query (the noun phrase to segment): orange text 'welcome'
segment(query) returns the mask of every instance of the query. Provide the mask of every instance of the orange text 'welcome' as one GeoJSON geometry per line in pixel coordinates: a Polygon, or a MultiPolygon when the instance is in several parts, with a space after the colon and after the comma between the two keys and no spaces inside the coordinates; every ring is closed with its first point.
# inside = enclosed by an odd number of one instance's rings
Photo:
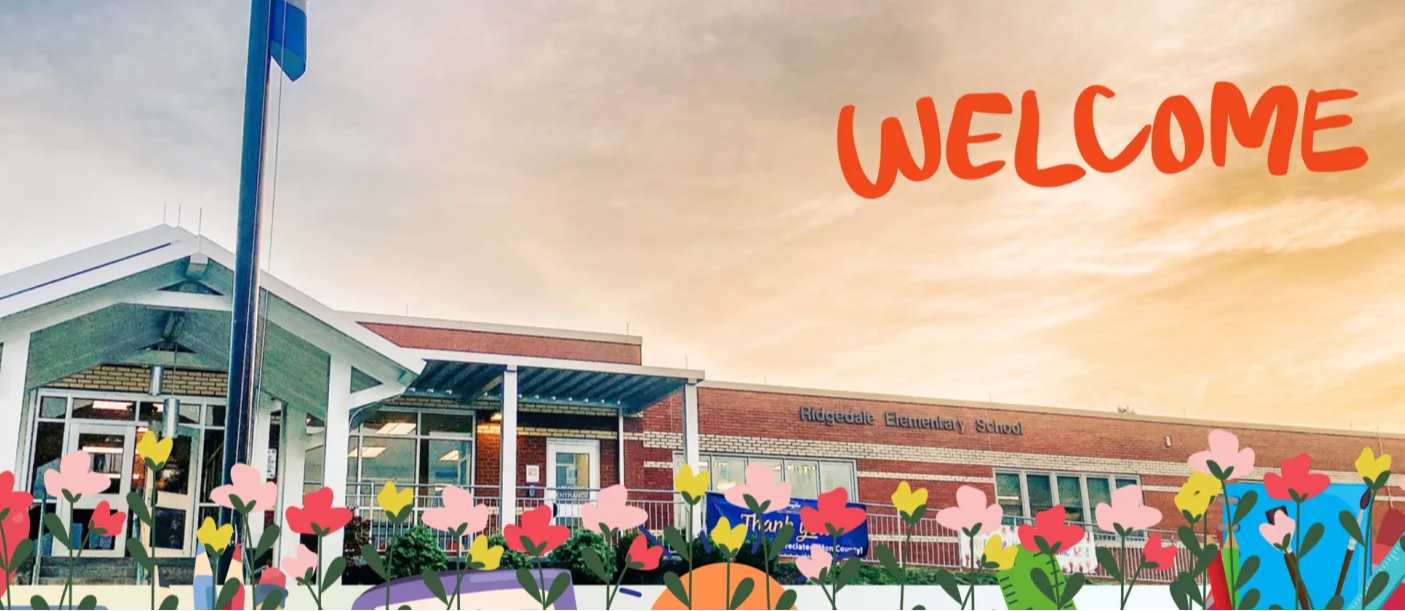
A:
{"type": "MultiPolygon", "coordinates": [[[[1097,138],[1092,106],[1097,97],[1114,97],[1111,89],[1097,85],[1086,88],[1077,98],[1073,120],[1077,147],[1087,168],[1107,174],[1127,168],[1150,143],[1152,160],[1157,170],[1170,175],[1192,167],[1203,153],[1207,134],[1201,115],[1187,97],[1179,95],[1163,100],[1150,124],[1143,126],[1127,145],[1110,157],[1097,138]],[[1185,143],[1180,157],[1173,149],[1171,133],[1173,120],[1185,143]]],[[[1271,175],[1287,174],[1298,120],[1298,94],[1287,85],[1269,88],[1250,110],[1241,90],[1232,83],[1220,82],[1213,87],[1208,134],[1212,160],[1218,166],[1224,166],[1229,132],[1243,147],[1256,148],[1269,141],[1267,166],[1271,175]]],[[[940,125],[933,100],[928,96],[915,103],[925,152],[921,166],[914,159],[899,119],[890,117],[883,121],[877,177],[870,181],[858,156],[853,134],[854,105],[841,109],[837,134],[839,162],[847,183],[856,194],[874,200],[890,191],[899,172],[914,183],[933,177],[939,168],[943,153],[940,125]]],[[[949,125],[945,151],[950,172],[959,179],[972,180],[993,176],[1007,164],[1003,159],[976,164],[971,159],[969,145],[999,140],[1001,133],[969,133],[976,113],[1007,115],[1013,112],[1011,100],[1000,92],[962,95],[956,102],[949,125]]],[[[1360,146],[1321,151],[1314,150],[1314,139],[1318,131],[1347,126],[1353,121],[1348,114],[1318,116],[1323,103],[1356,97],[1356,91],[1338,89],[1323,91],[1310,90],[1304,99],[1300,155],[1304,165],[1310,172],[1339,172],[1364,167],[1369,157],[1360,146]]],[[[1021,96],[1020,120],[1013,165],[1020,180],[1037,187],[1056,187],[1076,182],[1088,172],[1082,166],[1070,163],[1041,167],[1038,160],[1039,110],[1035,91],[1027,91],[1021,96]]]]}

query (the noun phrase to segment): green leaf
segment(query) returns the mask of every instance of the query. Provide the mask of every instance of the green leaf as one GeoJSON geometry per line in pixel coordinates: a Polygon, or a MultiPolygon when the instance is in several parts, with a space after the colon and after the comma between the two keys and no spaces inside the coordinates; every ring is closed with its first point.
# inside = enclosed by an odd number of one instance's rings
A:
{"type": "Polygon", "coordinates": [[[1249,589],[1240,599],[1238,607],[1240,609],[1254,609],[1259,601],[1260,593],[1258,589],[1249,589]]]}
{"type": "Polygon", "coordinates": [[[581,550],[581,556],[589,571],[603,582],[609,583],[611,576],[606,570],[603,561],[596,550],[590,547],[583,547],[581,550]]]}
{"type": "Polygon", "coordinates": [[[234,597],[240,591],[240,585],[238,579],[231,577],[225,581],[220,590],[217,598],[215,609],[223,609],[229,606],[234,597]]]}
{"type": "Polygon", "coordinates": [[[1180,526],[1177,533],[1184,547],[1191,551],[1192,555],[1199,555],[1201,548],[1201,544],[1194,531],[1190,526],[1180,526]]]}
{"type": "Polygon", "coordinates": [[[13,568],[17,569],[24,564],[33,550],[34,546],[33,540],[27,538],[21,540],[16,546],[14,551],[11,555],[10,559],[10,563],[13,568]]]}
{"type": "Polygon", "coordinates": [[[850,558],[843,563],[839,568],[834,587],[834,592],[836,593],[851,582],[858,572],[861,567],[862,563],[858,558],[850,558]]]}
{"type": "Polygon", "coordinates": [[[1057,606],[1058,600],[1047,570],[1041,567],[1032,569],[1030,575],[1031,581],[1036,587],[1048,600],[1053,601],[1057,606]]]}
{"type": "Polygon", "coordinates": [[[283,602],[284,594],[282,590],[269,590],[261,602],[259,609],[264,610],[275,610],[279,608],[283,602]]]}
{"type": "Polygon", "coordinates": [[[1339,521],[1346,533],[1360,545],[1364,546],[1365,542],[1359,525],[1354,516],[1344,509],[1339,514],[1339,521]]]}
{"type": "Polygon", "coordinates": [[[1236,507],[1233,519],[1233,524],[1237,524],[1246,518],[1257,504],[1257,492],[1253,490],[1248,490],[1241,495],[1236,507]]]}
{"type": "Polygon", "coordinates": [[[160,610],[165,611],[176,610],[179,606],[179,598],[173,594],[165,597],[159,605],[160,610]]]}
{"type": "Polygon", "coordinates": [[[1237,591],[1243,588],[1255,574],[1260,565],[1260,560],[1258,556],[1248,556],[1243,562],[1236,580],[1234,590],[1237,591]]]}
{"type": "Polygon", "coordinates": [[[1319,542],[1325,531],[1325,526],[1320,523],[1313,523],[1303,537],[1298,556],[1300,560],[1305,557],[1315,546],[1319,542]]]}
{"type": "Polygon", "coordinates": [[[909,524],[915,524],[921,521],[929,509],[925,503],[915,508],[909,518],[909,524]]]}
{"type": "Polygon", "coordinates": [[[667,544],[674,554],[678,555],[686,561],[691,561],[691,550],[681,532],[676,528],[672,526],[667,526],[664,530],[664,542],[667,544]]]}
{"type": "Polygon", "coordinates": [[[519,568],[516,573],[517,580],[523,589],[535,600],[540,603],[545,607],[547,603],[542,603],[542,594],[534,577],[528,568],[519,568]]]}
{"type": "Polygon", "coordinates": [[[51,608],[42,597],[36,595],[31,597],[31,608],[38,610],[48,610],[51,608]]]}
{"type": "Polygon", "coordinates": [[[126,548],[128,552],[136,562],[149,572],[153,569],[154,563],[147,552],[142,542],[136,538],[129,538],[126,543],[126,548]]]}
{"type": "Polygon", "coordinates": [[[361,555],[367,566],[374,572],[384,580],[389,581],[389,574],[374,544],[368,543],[361,547],[361,555]]]}
{"type": "Polygon", "coordinates": [[[748,577],[739,582],[733,593],[733,596],[728,609],[739,609],[743,603],[750,595],[754,587],[754,582],[752,578],[748,577]]]}
{"type": "Polygon", "coordinates": [[[939,586],[944,590],[951,599],[959,604],[963,601],[958,584],[953,574],[947,570],[943,569],[937,571],[934,575],[934,579],[939,586]]]}
{"type": "MultiPolygon", "coordinates": [[[[448,598],[445,592],[442,581],[437,573],[431,570],[425,570],[421,575],[423,582],[430,591],[441,603],[448,604],[448,598]]],[[[535,593],[535,585],[533,589],[528,591],[536,598],[535,593]]],[[[519,581],[521,577],[519,570],[519,581]]]]}
{"type": "Polygon", "coordinates": [[[769,560],[775,560],[783,552],[785,547],[790,544],[794,537],[794,527],[791,523],[786,521],[773,537],[769,552],[769,560]]]}
{"type": "Polygon", "coordinates": [[[255,553],[254,560],[256,563],[272,550],[274,544],[282,532],[277,524],[266,526],[255,548],[255,553]]]}
{"type": "Polygon", "coordinates": [[[794,607],[797,596],[797,591],[788,589],[782,592],[773,608],[779,610],[788,610],[794,607]]]}
{"type": "Polygon", "coordinates": [[[319,586],[319,592],[325,592],[331,587],[338,584],[347,564],[346,558],[339,555],[332,560],[323,576],[323,581],[319,586]]]}
{"type": "Polygon", "coordinates": [[[1115,580],[1122,584],[1124,581],[1120,568],[1114,555],[1110,548],[1104,547],[1096,547],[1096,555],[1099,566],[1115,580]]]}
{"type": "Polygon", "coordinates": [[[1371,580],[1366,592],[1363,602],[1363,607],[1367,606],[1384,591],[1389,582],[1389,576],[1387,571],[1382,571],[1377,573],[1371,580]]]}
{"type": "Polygon", "coordinates": [[[70,535],[59,516],[51,513],[44,516],[43,521],[46,528],[54,539],[66,547],[72,547],[70,535]]]}
{"type": "Polygon", "coordinates": [[[666,572],[663,578],[664,583],[669,592],[685,607],[691,608],[688,592],[682,583],[678,575],[672,572],[666,572]]]}
{"type": "Polygon", "coordinates": [[[1371,490],[1378,490],[1385,486],[1392,473],[1388,470],[1383,472],[1377,477],[1375,481],[1371,482],[1371,490]]]}
{"type": "Polygon", "coordinates": [[[886,545],[882,544],[878,544],[875,548],[875,554],[883,567],[894,580],[899,581],[903,580],[903,574],[890,548],[886,545]]]}
{"type": "Polygon", "coordinates": [[[547,596],[547,600],[543,601],[545,606],[550,606],[560,597],[564,594],[571,584],[569,572],[564,572],[557,575],[551,585],[547,596]]]}
{"type": "Polygon", "coordinates": [[[1170,584],[1169,588],[1173,601],[1180,610],[1188,610],[1192,607],[1189,596],[1185,591],[1184,583],[1178,578],[1170,584]]]}
{"type": "Polygon", "coordinates": [[[1085,583],[1085,576],[1082,572],[1069,575],[1063,588],[1062,597],[1060,608],[1065,608],[1072,602],[1085,583]]]}
{"type": "Polygon", "coordinates": [[[141,494],[137,491],[133,491],[126,495],[126,499],[128,506],[130,512],[139,519],[141,523],[149,526],[152,524],[151,515],[147,507],[141,494]]]}
{"type": "Polygon", "coordinates": [[[97,604],[97,600],[95,596],[90,594],[81,599],[77,607],[80,610],[91,610],[96,608],[97,604]]]}

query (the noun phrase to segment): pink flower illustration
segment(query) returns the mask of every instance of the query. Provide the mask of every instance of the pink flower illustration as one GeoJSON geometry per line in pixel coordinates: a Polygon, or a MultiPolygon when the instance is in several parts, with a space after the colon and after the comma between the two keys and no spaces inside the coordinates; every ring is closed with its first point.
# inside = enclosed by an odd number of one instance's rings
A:
{"type": "Polygon", "coordinates": [[[447,486],[441,493],[443,506],[429,509],[423,513],[423,523],[433,529],[453,533],[462,528],[464,534],[474,534],[486,529],[490,512],[489,508],[481,504],[475,505],[472,492],[455,486],[447,486]]]}
{"type": "Polygon", "coordinates": [[[627,501],[628,490],[622,485],[615,485],[599,491],[597,503],[585,504],[580,509],[582,524],[586,529],[604,533],[609,530],[627,531],[641,526],[649,518],[647,513],[643,508],[628,506],[627,501]]]}
{"type": "Polygon", "coordinates": [[[306,545],[300,545],[296,551],[294,556],[283,558],[282,567],[283,572],[292,577],[306,580],[309,576],[309,572],[313,570],[317,565],[317,554],[309,549],[306,545]]]}
{"type": "Polygon", "coordinates": [[[1295,521],[1287,516],[1285,512],[1278,512],[1271,522],[1263,523],[1259,528],[1261,534],[1265,540],[1278,549],[1286,551],[1290,545],[1295,526],[1295,521]]]}
{"type": "Polygon", "coordinates": [[[265,481],[263,474],[259,469],[245,464],[235,464],[230,473],[230,484],[220,486],[211,491],[211,501],[223,507],[236,509],[230,496],[237,497],[247,509],[247,513],[252,514],[273,509],[275,505],[278,491],[277,484],[265,481]]]}
{"type": "Polygon", "coordinates": [[[1111,505],[1102,502],[1095,507],[1096,525],[1104,531],[1118,533],[1148,529],[1159,523],[1162,518],[1161,512],[1155,508],[1144,506],[1142,492],[1137,485],[1120,488],[1113,492],[1111,505]]]}
{"type": "Polygon", "coordinates": [[[85,451],[80,450],[63,457],[58,470],[50,470],[45,473],[44,483],[50,494],[60,490],[71,502],[81,497],[102,493],[110,486],[111,480],[105,475],[91,472],[91,456],[85,451]]]}
{"type": "Polygon", "coordinates": [[[769,467],[759,464],[750,464],[745,471],[745,484],[731,487],[724,494],[726,500],[733,505],[749,509],[754,509],[746,502],[746,497],[750,496],[756,504],[756,509],[760,509],[763,514],[781,510],[789,505],[792,491],[789,483],[775,481],[775,472],[769,467]]]}
{"type": "Polygon", "coordinates": [[[1309,454],[1304,453],[1282,462],[1279,473],[1269,472],[1264,475],[1263,484],[1268,497],[1280,500],[1292,500],[1296,502],[1304,502],[1324,492],[1331,484],[1330,476],[1322,473],[1311,473],[1312,460],[1309,454]]]}
{"type": "Polygon", "coordinates": [[[1214,476],[1218,479],[1229,481],[1249,476],[1253,470],[1255,462],[1255,452],[1250,448],[1240,449],[1238,439],[1234,434],[1216,429],[1209,434],[1209,450],[1193,453],[1187,462],[1192,469],[1214,476]],[[1214,463],[1214,468],[1209,464],[1214,463]]]}
{"type": "Polygon", "coordinates": [[[819,577],[821,570],[829,568],[833,562],[832,555],[824,550],[822,546],[813,543],[810,547],[810,556],[795,559],[795,564],[802,574],[809,579],[816,579],[819,577]]]}
{"type": "Polygon", "coordinates": [[[979,532],[970,533],[976,535],[993,533],[1000,528],[1003,515],[1001,507],[997,504],[987,505],[987,497],[980,489],[969,486],[961,486],[956,492],[957,506],[941,510],[937,514],[937,520],[939,524],[953,531],[964,532],[979,527],[979,532]]]}

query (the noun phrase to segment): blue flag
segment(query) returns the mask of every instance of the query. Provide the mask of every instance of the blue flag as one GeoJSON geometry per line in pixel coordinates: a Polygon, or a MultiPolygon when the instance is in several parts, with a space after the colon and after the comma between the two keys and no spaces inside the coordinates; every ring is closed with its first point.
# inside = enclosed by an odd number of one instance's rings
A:
{"type": "Polygon", "coordinates": [[[270,28],[270,54],[290,80],[295,81],[305,72],[307,55],[307,29],[306,0],[271,0],[272,14],[270,28]]]}

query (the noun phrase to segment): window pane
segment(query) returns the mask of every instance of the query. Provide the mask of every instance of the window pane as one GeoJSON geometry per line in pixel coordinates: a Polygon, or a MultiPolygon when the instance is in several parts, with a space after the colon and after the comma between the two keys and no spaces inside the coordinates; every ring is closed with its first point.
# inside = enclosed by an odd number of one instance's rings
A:
{"type": "Polygon", "coordinates": [[[1023,504],[1020,486],[1020,478],[1018,474],[1012,473],[996,473],[996,492],[997,502],[1002,508],[1003,514],[1008,517],[1004,522],[1008,525],[1013,525],[1017,522],[1008,518],[1023,516],[1023,504]]]}
{"type": "Polygon", "coordinates": [[[393,481],[399,484],[413,484],[415,480],[415,442],[411,439],[403,439],[368,437],[362,440],[360,455],[361,459],[361,479],[365,481],[378,482],[393,481]]]}
{"type": "Polygon", "coordinates": [[[314,440],[318,445],[310,448],[305,452],[304,461],[304,478],[307,483],[322,483],[324,468],[325,448],[318,442],[314,440]]]}
{"type": "Polygon", "coordinates": [[[179,424],[198,424],[202,421],[200,417],[201,405],[181,404],[178,410],[179,418],[179,424]]]}
{"type": "Polygon", "coordinates": [[[1057,479],[1060,504],[1066,508],[1066,521],[1071,522],[1086,522],[1083,507],[1082,487],[1079,476],[1059,476],[1057,479]]]}
{"type": "Polygon", "coordinates": [[[1118,478],[1116,481],[1116,487],[1120,489],[1121,488],[1129,486],[1133,486],[1137,484],[1137,479],[1118,478]]]}
{"type": "Polygon", "coordinates": [[[463,440],[446,440],[433,439],[421,441],[421,481],[425,483],[463,487],[469,484],[473,457],[471,441],[463,440]]]}
{"type": "MultiPolygon", "coordinates": [[[[348,438],[348,449],[346,454],[347,466],[347,482],[359,481],[358,473],[357,469],[358,457],[359,438],[353,436],[348,438]]],[[[369,453],[376,453],[373,449],[369,453]]]]}
{"type": "Polygon", "coordinates": [[[1029,499],[1030,510],[1033,515],[1041,511],[1054,507],[1050,475],[1042,475],[1028,474],[1026,477],[1029,499]]]}
{"type": "MultiPolygon", "coordinates": [[[[40,422],[37,427],[37,433],[35,441],[33,468],[31,480],[31,494],[36,498],[42,498],[46,496],[43,482],[44,478],[43,474],[51,469],[58,470],[63,453],[63,449],[65,437],[65,427],[64,423],[48,422],[40,422]]],[[[48,498],[59,498],[63,494],[56,489],[52,494],[48,494],[48,498]]]]}
{"type": "Polygon", "coordinates": [[[816,462],[810,461],[793,461],[786,461],[786,481],[791,484],[793,498],[813,499],[818,497],[818,466],[816,462]]]}
{"type": "Polygon", "coordinates": [[[226,410],[224,406],[216,406],[212,405],[207,407],[206,414],[206,424],[209,426],[223,427],[226,422],[226,410]]]}
{"type": "Polygon", "coordinates": [[[134,421],[136,414],[135,403],[124,401],[96,400],[85,399],[74,399],[72,418],[99,420],[134,421]]]}
{"type": "Polygon", "coordinates": [[[758,458],[753,457],[749,459],[749,465],[758,464],[766,466],[772,470],[774,474],[774,481],[784,481],[785,476],[782,469],[782,462],[780,459],[758,458]]]}
{"type": "Polygon", "coordinates": [[[715,456],[711,458],[712,464],[711,478],[714,489],[718,491],[724,491],[736,485],[744,483],[744,472],[746,463],[744,458],[715,456]]]}
{"type": "Polygon", "coordinates": [[[61,397],[42,397],[39,413],[41,418],[65,418],[67,410],[67,398],[61,397]]]}
{"type": "Polygon", "coordinates": [[[1087,477],[1088,494],[1090,507],[1095,513],[1099,504],[1111,504],[1109,479],[1102,477],[1087,477]]]}
{"type": "Polygon", "coordinates": [[[473,436],[474,417],[470,413],[458,414],[445,414],[425,413],[420,416],[423,429],[420,433],[427,436],[449,435],[454,436],[473,436]]]}
{"type": "Polygon", "coordinates": [[[416,413],[381,411],[369,417],[360,427],[360,431],[364,434],[372,434],[380,436],[388,436],[403,437],[415,434],[418,429],[416,413]]]}
{"type": "Polygon", "coordinates": [[[820,490],[827,491],[842,487],[846,488],[849,492],[849,496],[852,500],[858,497],[857,491],[854,487],[853,463],[841,463],[821,462],[820,467],[820,490]]]}
{"type": "Polygon", "coordinates": [[[223,484],[223,464],[222,451],[224,438],[223,430],[209,429],[204,431],[202,458],[202,475],[200,500],[209,499],[214,488],[223,484]]]}

